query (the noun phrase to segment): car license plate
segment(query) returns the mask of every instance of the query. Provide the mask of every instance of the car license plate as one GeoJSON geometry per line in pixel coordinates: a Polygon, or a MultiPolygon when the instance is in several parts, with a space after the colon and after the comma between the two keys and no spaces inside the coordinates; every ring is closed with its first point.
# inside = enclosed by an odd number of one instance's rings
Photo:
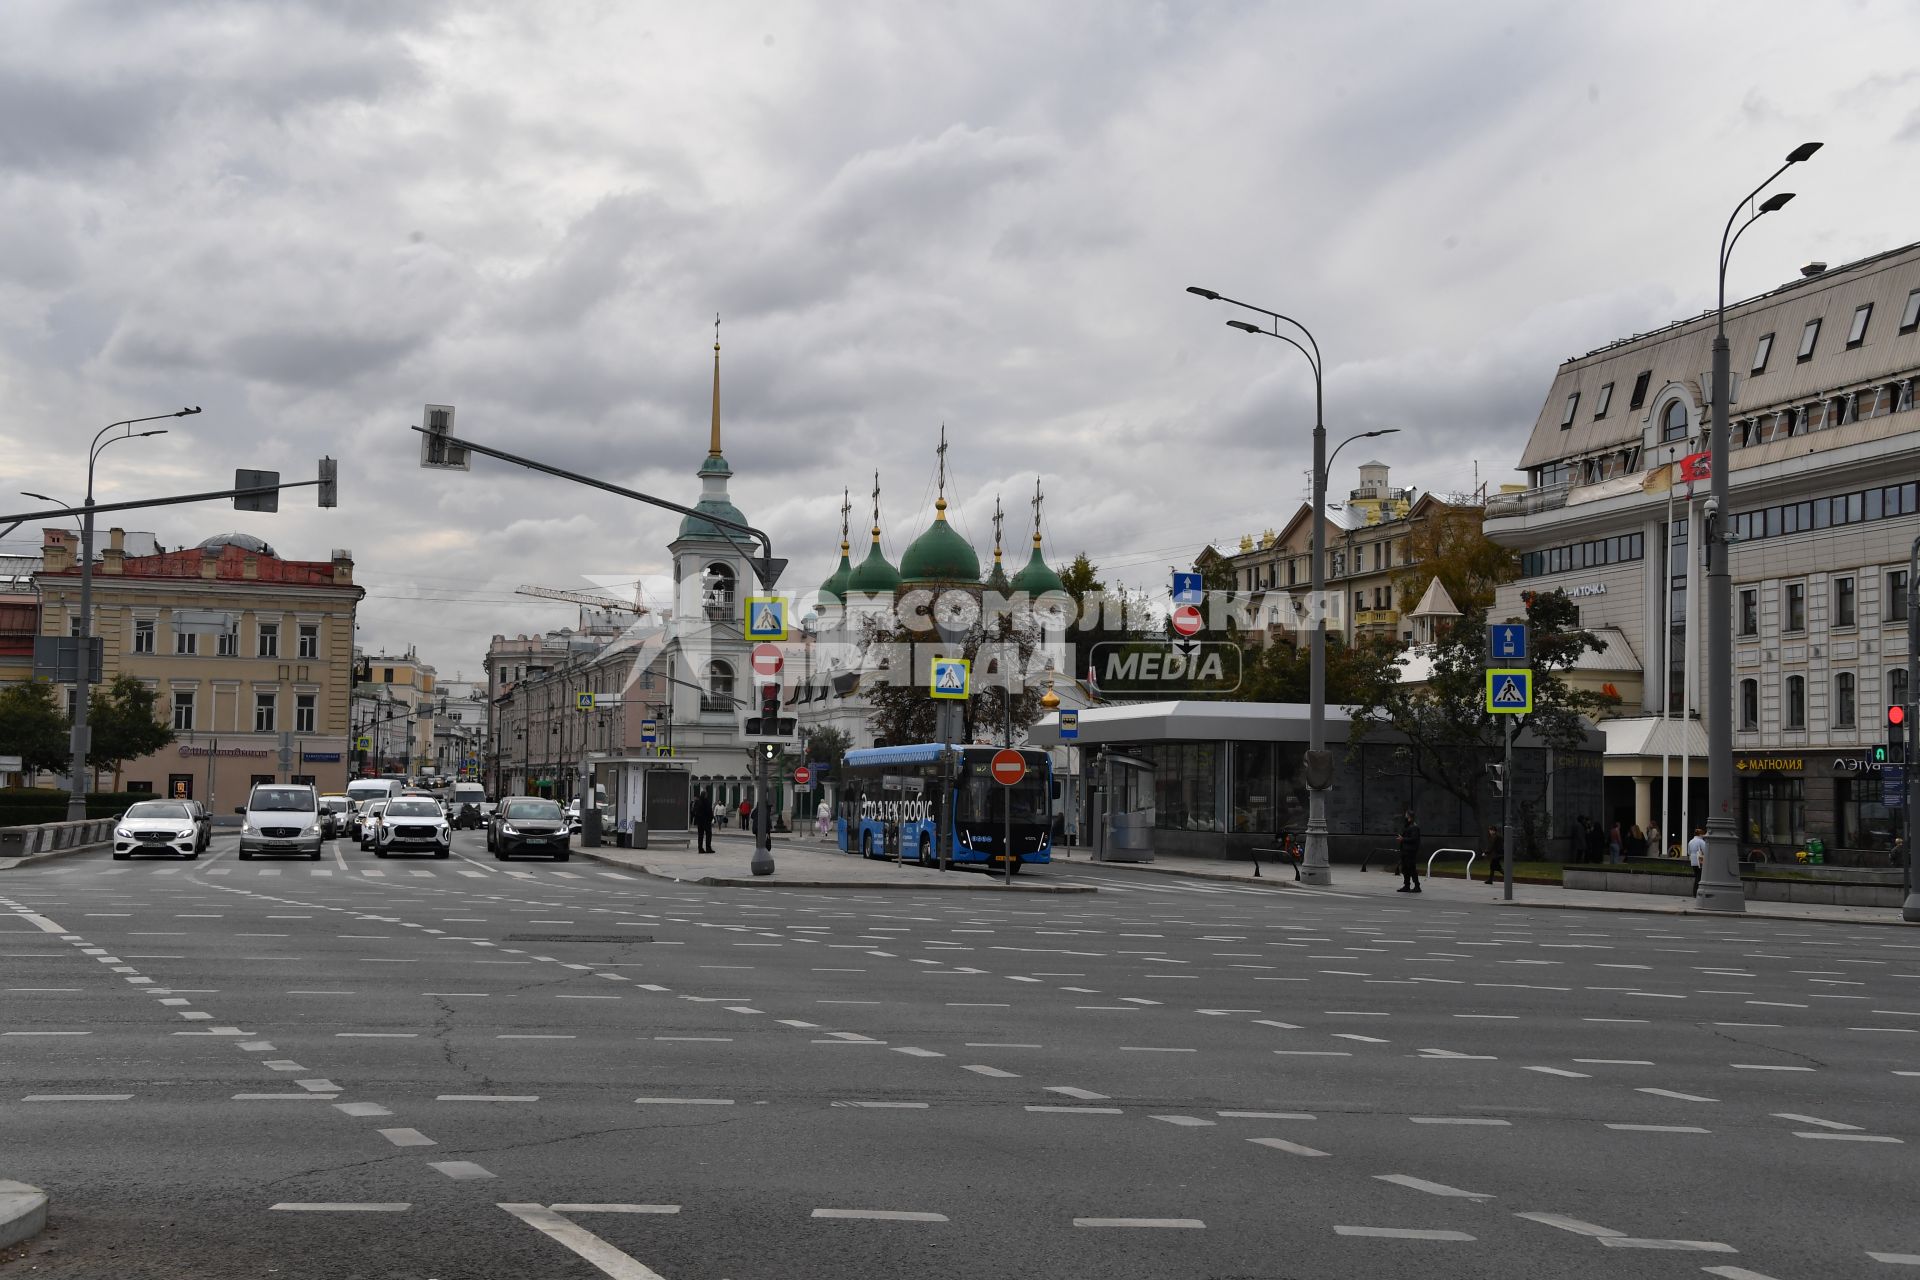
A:
{"type": "Polygon", "coordinates": [[[161,840],[142,840],[139,845],[144,848],[168,848],[168,842],[161,840]]]}
{"type": "Polygon", "coordinates": [[[290,841],[278,840],[269,842],[268,847],[276,849],[290,849],[295,847],[294,843],[290,841]]]}

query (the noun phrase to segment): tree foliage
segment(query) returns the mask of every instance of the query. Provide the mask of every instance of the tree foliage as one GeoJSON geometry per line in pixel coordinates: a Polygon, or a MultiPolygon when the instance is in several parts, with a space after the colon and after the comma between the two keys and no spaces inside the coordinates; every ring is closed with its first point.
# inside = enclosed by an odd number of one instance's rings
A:
{"type": "Polygon", "coordinates": [[[160,749],[175,740],[173,730],[158,719],[158,694],[140,681],[128,675],[121,675],[108,688],[95,690],[89,705],[91,740],[88,761],[94,768],[111,768],[115,773],[115,784],[118,789],[120,765],[127,760],[142,757],[160,749]]]}
{"type": "Polygon", "coordinates": [[[1568,751],[1583,747],[1588,723],[1618,702],[1618,697],[1570,687],[1565,676],[1583,652],[1598,652],[1603,646],[1593,633],[1578,627],[1576,609],[1563,592],[1529,595],[1525,606],[1534,675],[1533,711],[1525,715],[1497,715],[1486,710],[1487,610],[1468,610],[1423,654],[1433,664],[1429,680],[1416,686],[1403,683],[1401,661],[1385,655],[1358,668],[1348,751],[1355,753],[1372,730],[1389,729],[1406,739],[1410,768],[1424,782],[1444,790],[1475,811],[1478,826],[1485,826],[1485,766],[1499,757],[1507,720],[1517,735],[1530,729],[1550,749],[1568,751]]]}
{"type": "MultiPolygon", "coordinates": [[[[1230,696],[1236,701],[1308,704],[1311,698],[1310,637],[1301,632],[1297,642],[1290,640],[1244,647],[1241,686],[1230,696]]],[[[1326,695],[1329,705],[1344,705],[1358,700],[1372,685],[1384,659],[1368,644],[1349,649],[1341,635],[1329,633],[1326,645],[1326,695]]]]}
{"type": "Polygon", "coordinates": [[[26,771],[66,769],[71,761],[68,719],[58,704],[51,685],[42,680],[0,688],[0,755],[19,755],[26,771]]]}
{"type": "Polygon", "coordinates": [[[1518,564],[1512,551],[1488,539],[1483,530],[1485,508],[1474,506],[1438,506],[1414,525],[1409,536],[1410,565],[1396,577],[1394,585],[1403,613],[1417,604],[1434,578],[1438,577],[1463,615],[1490,608],[1497,587],[1518,576],[1518,564]]]}
{"type": "MultiPolygon", "coordinates": [[[[888,647],[892,663],[925,662],[924,653],[964,657],[972,662],[974,696],[961,703],[963,714],[962,742],[1000,739],[1008,706],[1005,689],[986,687],[996,678],[984,669],[983,650],[990,654],[995,646],[1007,646],[1025,670],[1032,662],[1043,636],[1038,622],[1029,617],[1010,617],[1003,614],[975,621],[958,646],[942,643],[934,633],[868,620],[864,641],[872,653],[875,645],[888,647]]],[[[936,702],[910,666],[905,669],[889,668],[885,682],[870,673],[869,722],[877,738],[891,744],[928,743],[936,740],[936,702]]],[[[1015,732],[1026,729],[1040,717],[1044,687],[1023,686],[1010,700],[1015,732]]]]}

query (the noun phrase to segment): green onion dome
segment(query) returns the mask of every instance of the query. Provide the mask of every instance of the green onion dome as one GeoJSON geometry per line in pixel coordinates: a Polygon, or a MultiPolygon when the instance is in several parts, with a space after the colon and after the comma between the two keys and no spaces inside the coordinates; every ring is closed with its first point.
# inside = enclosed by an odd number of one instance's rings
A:
{"type": "Polygon", "coordinates": [[[902,559],[900,573],[902,583],[910,585],[979,585],[981,575],[977,552],[947,523],[945,498],[936,501],[936,516],[934,524],[910,545],[902,559]]]}

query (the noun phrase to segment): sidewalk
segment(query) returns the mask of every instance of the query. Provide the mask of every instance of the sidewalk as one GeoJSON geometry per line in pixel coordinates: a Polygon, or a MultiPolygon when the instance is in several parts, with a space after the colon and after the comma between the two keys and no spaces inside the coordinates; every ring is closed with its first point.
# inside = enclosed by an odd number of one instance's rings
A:
{"type": "MultiPolygon", "coordinates": [[[[1531,908],[1622,912],[1694,916],[1717,919],[1758,918],[1868,925],[1906,925],[1898,908],[1833,906],[1750,901],[1741,917],[1694,908],[1692,899],[1632,893],[1564,889],[1560,886],[1515,883],[1513,901],[1505,901],[1501,883],[1424,877],[1422,898],[1531,908]]],[[[1095,863],[1089,858],[1056,864],[1089,867],[1120,867],[1150,874],[1261,885],[1293,884],[1293,869],[1288,863],[1261,863],[1259,878],[1249,862],[1184,857],[1170,858],[1149,863],[1095,863]]],[[[1382,870],[1362,872],[1352,864],[1335,864],[1331,888],[1339,892],[1397,896],[1398,872],[1382,870]]]]}
{"type": "Polygon", "coordinates": [[[830,840],[816,840],[810,833],[774,836],[772,852],[776,870],[769,876],[751,875],[752,839],[743,833],[722,831],[714,833],[715,854],[698,854],[690,847],[637,849],[575,847],[576,855],[659,879],[710,886],[963,891],[1055,894],[1097,892],[1092,886],[1047,883],[1048,867],[1031,865],[1021,871],[1010,885],[977,869],[927,870],[910,861],[898,864],[840,853],[830,840]]]}

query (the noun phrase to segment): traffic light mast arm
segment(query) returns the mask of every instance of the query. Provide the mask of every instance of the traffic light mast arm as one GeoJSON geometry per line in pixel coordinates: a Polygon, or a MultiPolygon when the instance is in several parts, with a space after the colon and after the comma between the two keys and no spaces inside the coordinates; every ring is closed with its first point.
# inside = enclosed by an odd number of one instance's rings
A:
{"type": "MultiPolygon", "coordinates": [[[[169,497],[132,500],[122,502],[95,504],[90,510],[96,514],[240,497],[273,495],[287,488],[318,487],[324,482],[320,479],[300,481],[286,481],[273,485],[202,492],[169,497]]],[[[53,519],[85,515],[87,507],[73,507],[44,510],[12,515],[0,515],[0,523],[9,522],[18,523],[30,520],[53,519]]]]}
{"type": "Polygon", "coordinates": [[[751,562],[763,587],[774,587],[786,562],[775,558],[769,535],[749,525],[552,465],[416,425],[411,430],[469,451],[591,487],[705,521],[719,529],[724,537],[751,562]],[[763,554],[757,558],[748,553],[727,530],[733,530],[757,540],[763,547],[763,554]]]}

